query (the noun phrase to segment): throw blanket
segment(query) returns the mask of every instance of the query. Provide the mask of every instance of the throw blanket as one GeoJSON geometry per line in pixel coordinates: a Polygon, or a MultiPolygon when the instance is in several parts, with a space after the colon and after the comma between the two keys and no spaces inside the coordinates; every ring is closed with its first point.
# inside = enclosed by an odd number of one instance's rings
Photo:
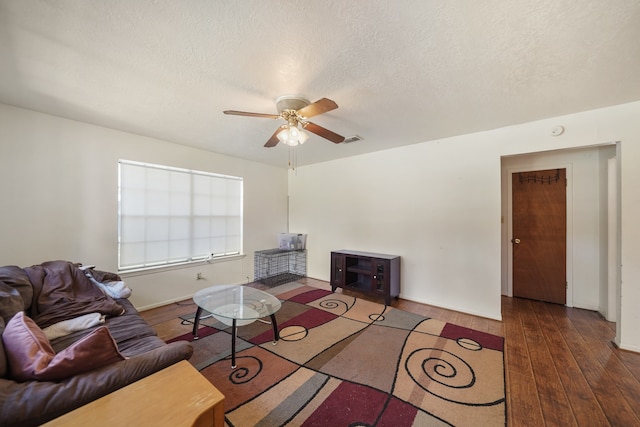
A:
{"type": "MultiPolygon", "coordinates": [[[[123,313],[124,309],[112,298],[106,295],[86,277],[84,273],[77,264],[65,261],[50,261],[24,269],[33,285],[34,295],[30,316],[42,329],[62,321],[75,318],[88,313],[99,313],[109,316],[117,316],[123,313]]],[[[107,280],[108,275],[118,277],[112,273],[105,273],[94,270],[92,275],[99,281],[107,280]]]]}
{"type": "Polygon", "coordinates": [[[105,323],[105,316],[98,313],[91,313],[72,319],[71,319],[56,323],[43,329],[43,331],[50,342],[53,339],[68,335],[74,332],[87,329],[97,325],[105,323]]]}
{"type": "Polygon", "coordinates": [[[115,299],[124,298],[129,298],[132,293],[131,289],[127,287],[124,281],[118,280],[114,280],[119,277],[111,273],[106,273],[98,271],[94,271],[95,266],[91,265],[92,266],[83,266],[79,267],[89,279],[107,295],[115,299]],[[100,276],[102,273],[104,276],[103,281],[96,280],[93,276],[94,272],[100,276]]]}

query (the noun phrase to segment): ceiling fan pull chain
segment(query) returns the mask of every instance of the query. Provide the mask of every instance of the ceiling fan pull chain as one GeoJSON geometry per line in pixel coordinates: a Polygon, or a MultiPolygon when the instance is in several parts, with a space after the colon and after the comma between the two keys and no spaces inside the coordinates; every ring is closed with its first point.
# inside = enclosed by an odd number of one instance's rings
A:
{"type": "Polygon", "coordinates": [[[296,147],[289,147],[289,164],[288,162],[289,169],[293,170],[297,172],[297,152],[295,148],[296,147]]]}

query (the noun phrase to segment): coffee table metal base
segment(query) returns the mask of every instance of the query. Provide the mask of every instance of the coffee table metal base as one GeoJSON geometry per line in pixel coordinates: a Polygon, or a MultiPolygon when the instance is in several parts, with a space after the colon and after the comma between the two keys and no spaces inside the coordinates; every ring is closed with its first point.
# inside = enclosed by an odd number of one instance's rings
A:
{"type": "MultiPolygon", "coordinates": [[[[237,319],[233,318],[232,321],[232,350],[231,355],[232,357],[231,368],[234,369],[236,368],[236,347],[237,325],[237,319]]],[[[194,341],[199,339],[198,334],[199,323],[203,309],[202,307],[198,306],[195,317],[194,322],[193,330],[192,332],[194,341]]],[[[270,315],[274,336],[273,345],[277,344],[279,337],[277,323],[276,318],[274,313],[270,315]]]]}

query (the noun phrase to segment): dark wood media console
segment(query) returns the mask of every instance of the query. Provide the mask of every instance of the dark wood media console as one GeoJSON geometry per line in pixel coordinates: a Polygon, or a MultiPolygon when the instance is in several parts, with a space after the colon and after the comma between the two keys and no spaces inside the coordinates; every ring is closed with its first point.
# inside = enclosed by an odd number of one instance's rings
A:
{"type": "Polygon", "coordinates": [[[337,287],[361,292],[371,295],[383,297],[387,305],[391,305],[391,298],[398,298],[400,291],[400,256],[356,251],[347,250],[331,251],[331,275],[330,284],[333,292],[337,287]]]}

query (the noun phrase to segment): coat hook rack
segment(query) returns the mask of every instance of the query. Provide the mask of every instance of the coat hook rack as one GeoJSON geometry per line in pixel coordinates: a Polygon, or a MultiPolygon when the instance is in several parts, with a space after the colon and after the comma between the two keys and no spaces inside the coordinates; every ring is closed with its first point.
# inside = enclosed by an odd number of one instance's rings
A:
{"type": "Polygon", "coordinates": [[[557,183],[560,179],[560,169],[556,169],[556,175],[551,175],[545,176],[534,173],[519,173],[519,181],[521,184],[526,182],[529,183],[529,182],[546,184],[557,183]]]}

